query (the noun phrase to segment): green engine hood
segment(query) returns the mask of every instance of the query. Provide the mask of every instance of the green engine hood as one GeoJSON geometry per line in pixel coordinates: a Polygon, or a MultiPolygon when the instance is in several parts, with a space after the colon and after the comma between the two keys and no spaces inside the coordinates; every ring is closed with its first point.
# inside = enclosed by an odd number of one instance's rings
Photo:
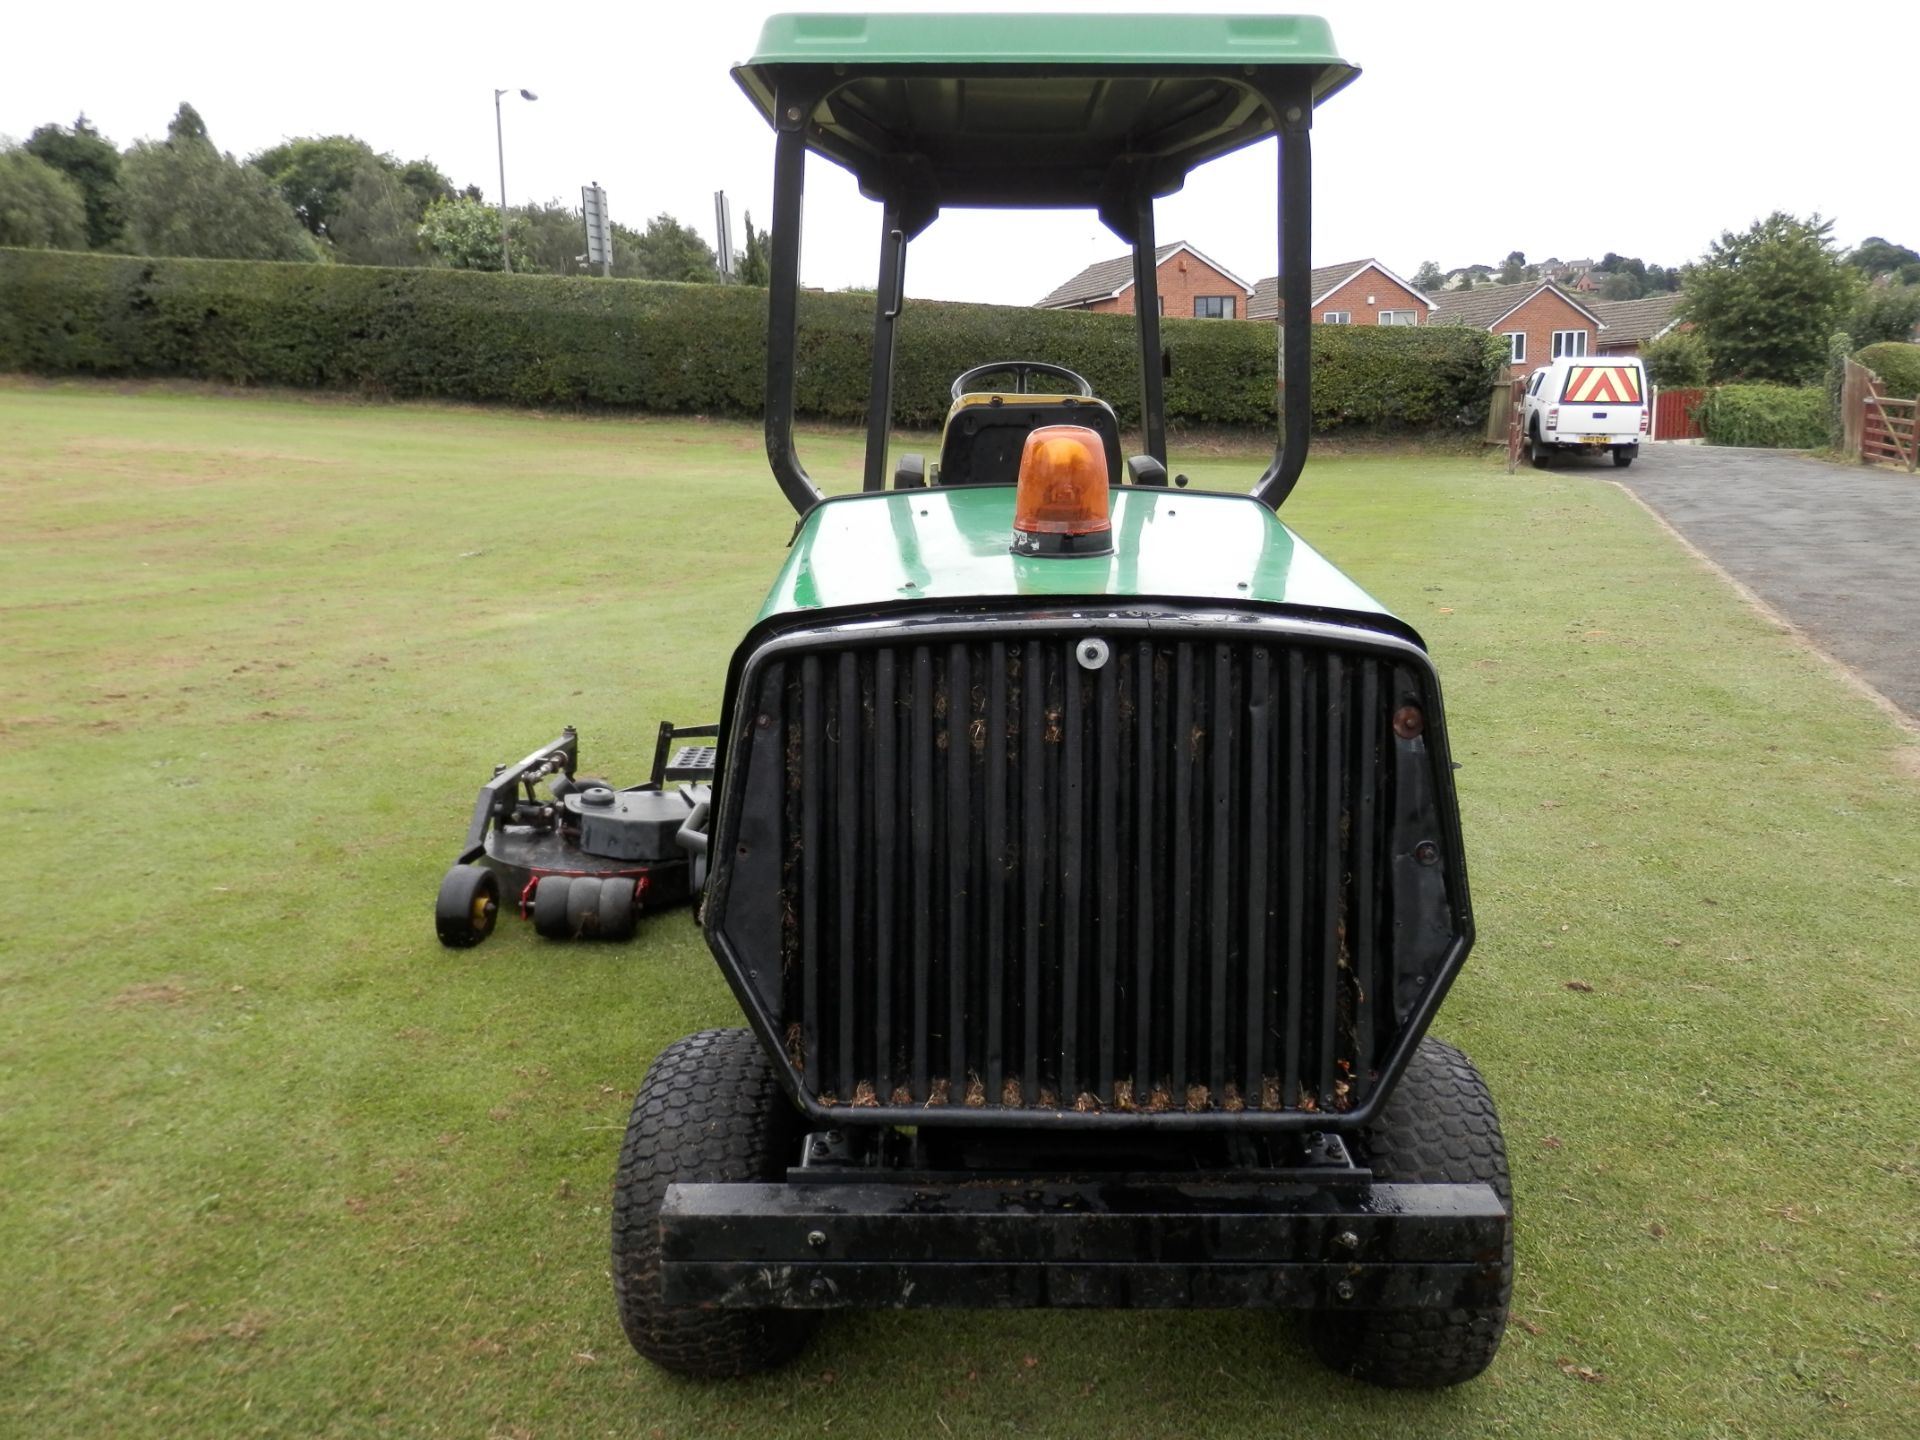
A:
{"type": "Polygon", "coordinates": [[[892,607],[1006,598],[1147,598],[1261,603],[1360,619],[1412,635],[1406,627],[1280,521],[1269,508],[1248,496],[1154,488],[1121,488],[1112,492],[1114,553],[1087,557],[1017,557],[1009,552],[1015,491],[1011,486],[971,486],[849,495],[825,501],[806,513],[784,566],[755,622],[812,610],[872,612],[892,607]]]}

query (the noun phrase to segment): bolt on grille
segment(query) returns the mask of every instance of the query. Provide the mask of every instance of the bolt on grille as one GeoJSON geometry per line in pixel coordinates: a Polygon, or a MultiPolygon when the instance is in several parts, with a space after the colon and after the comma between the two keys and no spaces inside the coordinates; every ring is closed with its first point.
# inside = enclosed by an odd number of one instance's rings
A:
{"type": "Polygon", "coordinates": [[[745,794],[730,887],[767,886],[777,902],[753,907],[730,901],[720,927],[748,961],[803,1089],[823,1105],[1099,1112],[1342,1112],[1362,1105],[1458,931],[1435,844],[1443,783],[1415,719],[1429,703],[1428,672],[1393,651],[1235,638],[1175,639],[1117,631],[854,646],[771,659],[750,673],[736,728],[745,794]]]}

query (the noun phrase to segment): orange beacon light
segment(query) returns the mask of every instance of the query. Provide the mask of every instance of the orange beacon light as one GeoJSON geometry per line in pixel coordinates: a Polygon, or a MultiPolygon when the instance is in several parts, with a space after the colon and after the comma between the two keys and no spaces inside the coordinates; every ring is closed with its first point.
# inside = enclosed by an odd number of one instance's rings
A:
{"type": "Polygon", "coordinates": [[[1091,428],[1071,424],[1038,427],[1026,437],[1019,469],[1011,550],[1016,555],[1043,556],[1101,555],[1112,553],[1107,456],[1103,437],[1091,428]]]}

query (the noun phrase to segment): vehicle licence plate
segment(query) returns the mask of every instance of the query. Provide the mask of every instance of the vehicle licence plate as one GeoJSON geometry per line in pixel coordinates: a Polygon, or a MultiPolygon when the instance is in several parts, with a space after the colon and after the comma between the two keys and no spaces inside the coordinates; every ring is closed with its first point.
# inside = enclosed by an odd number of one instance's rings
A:
{"type": "Polygon", "coordinates": [[[1600,435],[1588,435],[1580,438],[1582,443],[1591,446],[1606,446],[1612,443],[1611,437],[1600,435]]]}

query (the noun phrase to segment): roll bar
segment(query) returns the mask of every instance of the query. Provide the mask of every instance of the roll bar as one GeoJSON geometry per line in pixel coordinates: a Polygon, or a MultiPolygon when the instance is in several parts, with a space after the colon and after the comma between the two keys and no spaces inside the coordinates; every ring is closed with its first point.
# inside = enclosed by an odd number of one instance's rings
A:
{"type": "MultiPolygon", "coordinates": [[[[1275,117],[1278,149],[1278,258],[1280,435],[1272,459],[1248,493],[1277,511],[1304,471],[1311,428],[1311,92],[1305,85],[1264,85],[1254,80],[1253,87],[1275,117]]],[[[791,504],[803,514],[824,497],[796,455],[794,431],[800,239],[808,117],[839,83],[838,77],[790,72],[795,83],[781,84],[775,107],[776,143],[768,308],[764,443],[774,476],[791,504]]],[[[882,198],[881,252],[876,297],[862,489],[884,490],[891,421],[897,321],[903,305],[907,245],[938,216],[938,200],[904,181],[882,198]]],[[[1098,210],[1104,223],[1131,246],[1136,322],[1141,362],[1142,432],[1147,453],[1166,463],[1164,380],[1157,282],[1153,175],[1121,166],[1098,210]]]]}

